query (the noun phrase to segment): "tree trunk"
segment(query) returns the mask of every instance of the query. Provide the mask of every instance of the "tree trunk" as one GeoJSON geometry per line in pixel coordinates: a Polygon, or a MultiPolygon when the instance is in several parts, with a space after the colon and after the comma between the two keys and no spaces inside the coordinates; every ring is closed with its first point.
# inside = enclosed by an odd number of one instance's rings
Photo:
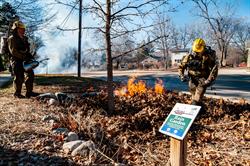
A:
{"type": "Polygon", "coordinates": [[[220,62],[220,66],[223,67],[224,54],[222,49],[221,51],[221,57],[220,62]]]}
{"type": "Polygon", "coordinates": [[[78,52],[77,56],[78,64],[78,70],[77,74],[78,72],[78,77],[81,77],[81,45],[82,37],[81,39],[82,33],[82,0],[78,1],[80,2],[79,5],[79,28],[78,43],[78,52]]]}
{"type": "Polygon", "coordinates": [[[229,48],[225,47],[224,52],[224,65],[226,66],[227,65],[227,61],[228,49],[229,48]]]}
{"type": "Polygon", "coordinates": [[[166,70],[168,68],[167,63],[166,50],[165,44],[163,42],[163,55],[164,59],[163,57],[164,61],[164,70],[166,70]]]}
{"type": "Polygon", "coordinates": [[[226,65],[227,49],[225,46],[222,46],[221,51],[221,56],[220,63],[221,67],[225,67],[226,65]]]}
{"type": "Polygon", "coordinates": [[[111,5],[110,0],[106,0],[106,31],[105,35],[106,39],[106,47],[107,65],[107,75],[108,93],[108,105],[109,113],[113,113],[114,109],[114,104],[113,87],[113,67],[112,63],[111,46],[110,30],[111,14],[111,5]]]}
{"type": "Polygon", "coordinates": [[[166,62],[166,69],[172,67],[170,66],[169,65],[169,56],[168,47],[166,47],[166,59],[167,57],[166,62]]]}
{"type": "Polygon", "coordinates": [[[115,63],[114,69],[118,70],[119,69],[119,65],[120,63],[118,59],[115,63]]]}

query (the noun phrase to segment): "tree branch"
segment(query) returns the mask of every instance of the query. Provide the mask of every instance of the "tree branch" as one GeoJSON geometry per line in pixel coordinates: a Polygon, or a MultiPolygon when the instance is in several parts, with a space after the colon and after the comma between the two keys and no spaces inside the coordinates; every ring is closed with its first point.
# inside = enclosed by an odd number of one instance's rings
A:
{"type": "Polygon", "coordinates": [[[111,18],[115,17],[116,14],[117,16],[117,14],[129,9],[136,9],[136,10],[146,5],[150,4],[154,2],[159,2],[163,0],[149,0],[145,2],[136,6],[131,6],[131,2],[128,3],[126,7],[122,8],[116,12],[114,12],[111,16],[111,18]]]}
{"type": "Polygon", "coordinates": [[[107,13],[103,10],[101,5],[95,0],[93,0],[94,2],[99,8],[96,9],[100,10],[105,16],[106,14],[107,13]]]}
{"type": "MultiPolygon", "coordinates": [[[[102,33],[106,33],[101,29],[105,27],[82,27],[83,30],[98,30],[102,32],[102,33]]],[[[80,29],[78,28],[62,28],[58,26],[57,25],[57,29],[63,31],[76,31],[80,29]]]]}
{"type": "Polygon", "coordinates": [[[154,42],[160,39],[161,38],[162,38],[162,36],[160,37],[156,37],[155,39],[141,45],[141,46],[128,51],[124,52],[123,53],[118,55],[114,57],[112,57],[112,61],[113,60],[120,57],[132,52],[144,47],[149,44],[154,42]]]}
{"type": "Polygon", "coordinates": [[[120,32],[116,31],[118,34],[117,35],[112,37],[112,39],[114,39],[127,34],[130,33],[142,30],[143,29],[149,28],[155,26],[155,24],[152,25],[142,26],[136,29],[131,30],[121,31],[120,32]]]}

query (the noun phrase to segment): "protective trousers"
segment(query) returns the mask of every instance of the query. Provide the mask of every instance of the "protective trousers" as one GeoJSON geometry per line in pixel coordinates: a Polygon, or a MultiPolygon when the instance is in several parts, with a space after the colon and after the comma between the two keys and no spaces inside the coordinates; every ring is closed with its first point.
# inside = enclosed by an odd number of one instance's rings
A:
{"type": "Polygon", "coordinates": [[[0,56],[0,72],[5,70],[4,67],[2,58],[0,56]]]}
{"type": "Polygon", "coordinates": [[[27,72],[25,72],[23,66],[22,61],[13,61],[12,64],[12,66],[14,74],[14,79],[13,84],[15,91],[15,93],[13,94],[17,95],[21,94],[22,86],[23,83],[25,83],[27,93],[32,92],[33,90],[34,74],[33,70],[31,70],[27,72]],[[26,74],[26,79],[25,77],[26,74]]]}
{"type": "Polygon", "coordinates": [[[203,98],[205,92],[207,87],[205,86],[203,86],[196,81],[195,81],[191,79],[190,78],[189,85],[189,90],[192,96],[192,102],[200,103],[202,98],[203,98]]]}

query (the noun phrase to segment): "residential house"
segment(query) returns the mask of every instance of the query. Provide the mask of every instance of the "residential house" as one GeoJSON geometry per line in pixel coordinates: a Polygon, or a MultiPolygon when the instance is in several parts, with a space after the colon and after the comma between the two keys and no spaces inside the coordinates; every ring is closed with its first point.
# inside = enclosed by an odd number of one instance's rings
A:
{"type": "MultiPolygon", "coordinates": [[[[170,49],[167,54],[167,57],[166,58],[168,62],[168,66],[175,67],[179,66],[178,65],[181,61],[184,55],[188,54],[189,53],[189,49],[170,49]]],[[[163,63],[164,56],[163,51],[158,51],[154,53],[155,57],[158,57],[159,60],[160,58],[163,63]]]]}
{"type": "Polygon", "coordinates": [[[171,58],[171,65],[174,69],[174,67],[178,67],[178,65],[181,61],[183,57],[184,56],[188,54],[189,53],[189,49],[171,49],[169,54],[171,58]]]}

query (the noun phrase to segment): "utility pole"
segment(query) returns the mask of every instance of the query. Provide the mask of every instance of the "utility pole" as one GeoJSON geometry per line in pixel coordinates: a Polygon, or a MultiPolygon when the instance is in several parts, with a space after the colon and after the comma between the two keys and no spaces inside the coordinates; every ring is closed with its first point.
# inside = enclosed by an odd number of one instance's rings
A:
{"type": "Polygon", "coordinates": [[[81,44],[82,28],[82,0],[79,0],[79,28],[78,43],[78,77],[81,77],[81,44]]]}
{"type": "Polygon", "coordinates": [[[246,45],[248,46],[246,46],[248,50],[247,61],[247,67],[250,71],[250,40],[248,40],[246,45]]]}

